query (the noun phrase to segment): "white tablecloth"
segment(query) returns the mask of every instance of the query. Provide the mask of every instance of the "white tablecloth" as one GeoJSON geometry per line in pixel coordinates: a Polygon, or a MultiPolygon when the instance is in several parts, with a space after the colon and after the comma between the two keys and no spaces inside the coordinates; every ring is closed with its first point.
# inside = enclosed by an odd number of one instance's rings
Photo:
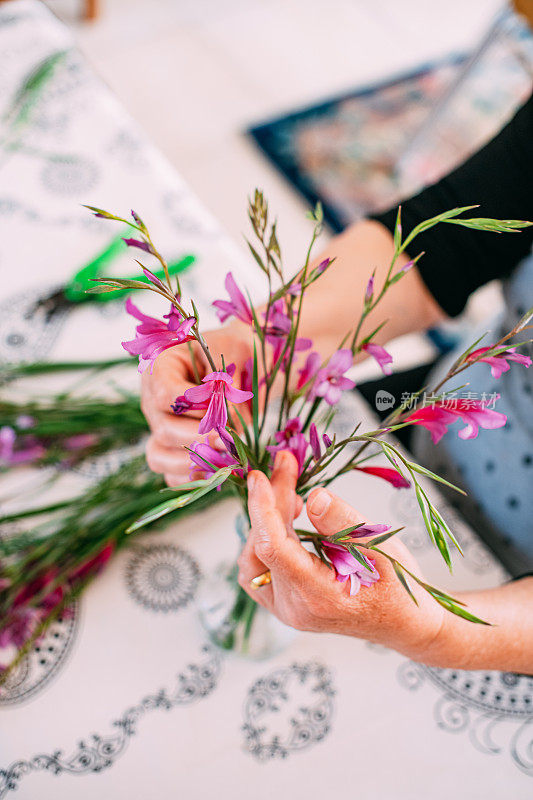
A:
{"type": "MultiPolygon", "coordinates": [[[[320,798],[334,794],[367,798],[530,798],[533,790],[533,679],[518,675],[425,668],[385,649],[339,636],[298,633],[287,649],[269,661],[253,662],[213,650],[199,624],[195,604],[199,578],[236,554],[235,505],[229,501],[159,533],[138,537],[129,549],[119,554],[78,603],[72,618],[54,624],[38,647],[21,663],[0,700],[0,798],[132,800],[211,797],[264,800],[271,797],[320,798]]],[[[81,201],[125,212],[132,206],[146,219],[170,259],[192,250],[199,260],[183,282],[208,314],[208,302],[220,294],[224,276],[229,267],[255,291],[254,275],[237,250],[74,50],[57,72],[34,109],[18,150],[3,156],[0,166],[0,266],[2,273],[0,316],[0,358],[14,360],[89,358],[119,355],[119,340],[130,327],[119,304],[82,308],[46,320],[43,314],[24,316],[37,297],[49,292],[99,251],[116,231],[78,207],[81,201]]],[[[453,591],[494,585],[506,579],[503,569],[459,519],[454,526],[466,552],[451,578],[425,534],[413,496],[366,477],[343,476],[334,488],[371,519],[406,525],[406,539],[430,581],[453,591]]],[[[35,0],[16,0],[0,7],[0,116],[30,68],[54,50],[72,45],[67,31],[35,0]]],[[[371,416],[356,397],[346,405],[338,424],[346,427],[355,416],[371,416]]],[[[130,257],[116,271],[131,272],[130,257]]],[[[74,485],[85,478],[67,475],[74,485]]]]}

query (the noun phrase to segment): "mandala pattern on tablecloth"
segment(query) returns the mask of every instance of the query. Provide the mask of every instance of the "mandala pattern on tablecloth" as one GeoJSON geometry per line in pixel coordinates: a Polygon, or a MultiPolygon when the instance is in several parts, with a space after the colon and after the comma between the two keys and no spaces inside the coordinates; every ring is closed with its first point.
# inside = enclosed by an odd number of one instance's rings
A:
{"type": "Polygon", "coordinates": [[[145,697],[137,704],[129,707],[122,716],[112,723],[113,732],[104,735],[92,734],[89,738],[80,740],[71,752],[66,754],[61,750],[36,755],[28,759],[21,759],[0,770],[0,800],[10,792],[18,789],[22,779],[31,772],[45,771],[57,776],[66,774],[75,775],[83,775],[100,772],[113,766],[117,759],[123,755],[132,736],[136,734],[140,720],[155,710],[164,710],[169,711],[175,708],[188,706],[210,695],[218,684],[221,672],[221,656],[212,648],[206,645],[203,649],[204,656],[200,663],[189,664],[184,671],[178,675],[176,686],[170,690],[163,688],[145,697]]]}
{"type": "Polygon", "coordinates": [[[179,610],[189,604],[196,592],[200,575],[198,564],[191,555],[181,548],[171,544],[163,543],[137,547],[126,566],[126,582],[130,596],[143,607],[154,612],[170,612],[179,610]]]}
{"type": "Polygon", "coordinates": [[[244,720],[245,750],[262,762],[277,758],[286,758],[292,753],[301,751],[324,739],[330,731],[334,707],[334,690],[330,671],[324,665],[314,662],[308,662],[278,669],[255,681],[249,689],[244,708],[244,720]]]}
{"type": "Polygon", "coordinates": [[[50,295],[60,287],[42,287],[37,291],[29,291],[11,296],[0,303],[0,361],[15,363],[41,360],[52,348],[60,331],[66,314],[66,310],[59,310],[51,316],[47,315],[44,309],[36,306],[40,298],[50,295]]]}
{"type": "Polygon", "coordinates": [[[406,661],[399,669],[399,682],[410,691],[420,690],[424,685],[436,688],[440,695],[434,707],[434,714],[438,727],[450,733],[465,733],[476,748],[487,754],[501,754],[507,749],[514,764],[524,773],[533,777],[533,676],[491,671],[468,671],[428,667],[406,661]]]}
{"type": "Polygon", "coordinates": [[[51,624],[42,638],[22,659],[19,663],[9,674],[5,683],[0,689],[0,707],[23,703],[44,689],[52,679],[59,671],[71,652],[79,626],[79,603],[74,602],[65,613],[51,624]]]}

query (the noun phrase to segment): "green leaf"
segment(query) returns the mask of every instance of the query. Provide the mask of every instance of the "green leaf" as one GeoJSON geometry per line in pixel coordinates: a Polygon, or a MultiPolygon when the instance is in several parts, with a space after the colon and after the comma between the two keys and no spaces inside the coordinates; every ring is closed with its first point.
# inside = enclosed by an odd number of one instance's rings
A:
{"type": "Polygon", "coordinates": [[[125,223],[131,226],[131,223],[123,218],[112,214],[111,213],[97,207],[92,206],[83,204],[81,206],[86,208],[95,214],[97,214],[107,219],[111,220],[120,221],[125,223]]]}
{"type": "Polygon", "coordinates": [[[232,471],[232,467],[225,467],[206,480],[203,487],[177,498],[172,499],[158,505],[143,515],[127,528],[126,533],[129,534],[141,528],[174,511],[182,508],[192,503],[215,489],[227,480],[232,471]]]}
{"type": "Polygon", "coordinates": [[[332,535],[333,536],[325,537],[329,541],[336,542],[340,539],[348,536],[363,525],[364,523],[362,522],[344,529],[332,535]]]}
{"type": "Polygon", "coordinates": [[[402,238],[401,217],[401,204],[398,208],[394,232],[394,246],[396,252],[400,247],[402,238]]]}
{"type": "Polygon", "coordinates": [[[250,295],[246,288],[246,292],[250,307],[252,315],[254,321],[255,331],[261,342],[263,342],[264,336],[263,329],[261,323],[260,323],[256,313],[255,308],[250,295]]]}
{"type": "Polygon", "coordinates": [[[533,308],[530,308],[522,317],[516,326],[514,331],[518,332],[522,330],[532,321],[533,317],[533,308]]]}
{"type": "MultiPolygon", "coordinates": [[[[436,545],[449,569],[452,573],[452,565],[450,551],[445,537],[442,532],[439,522],[433,518],[432,520],[433,524],[433,537],[436,545]]],[[[430,505],[430,510],[432,513],[433,509],[430,505]]]]}
{"type": "Polygon", "coordinates": [[[351,544],[346,546],[346,548],[355,559],[367,570],[371,567],[371,566],[366,558],[363,554],[359,552],[357,546],[351,544]]]}
{"type": "Polygon", "coordinates": [[[269,271],[263,262],[260,256],[252,245],[248,239],[245,240],[256,262],[264,273],[268,275],[269,271]]]}
{"type": "Polygon", "coordinates": [[[455,615],[474,623],[488,626],[492,624],[472,614],[452,601],[445,600],[441,597],[432,595],[438,604],[455,615]]]}
{"type": "Polygon", "coordinates": [[[237,452],[239,460],[244,469],[246,470],[248,465],[248,460],[244,444],[238,435],[234,430],[230,428],[229,432],[233,439],[237,452]]]}
{"type": "Polygon", "coordinates": [[[191,490],[204,487],[206,483],[206,479],[199,479],[197,480],[188,482],[171,487],[164,487],[160,492],[168,492],[170,491],[176,493],[187,492],[191,490]]]}
{"type": "Polygon", "coordinates": [[[450,539],[461,555],[464,555],[463,551],[458,541],[446,522],[438,510],[434,505],[432,508],[432,512],[439,522],[441,526],[444,530],[450,539]]]}
{"type": "Polygon", "coordinates": [[[254,341],[253,367],[252,382],[252,390],[253,394],[252,403],[252,418],[256,451],[258,451],[259,443],[259,396],[258,367],[257,350],[255,340],[254,341]]]}
{"type": "Polygon", "coordinates": [[[403,530],[404,530],[404,527],[401,527],[390,532],[377,536],[370,540],[365,543],[365,547],[371,549],[383,543],[403,530]]]}
{"type": "Polygon", "coordinates": [[[421,466],[414,462],[408,462],[410,468],[415,472],[435,481],[447,486],[461,494],[466,496],[466,492],[460,488],[446,480],[430,470],[421,466]]]}
{"type": "Polygon", "coordinates": [[[281,259],[281,254],[279,245],[276,234],[276,222],[274,222],[272,226],[271,231],[268,247],[268,249],[274,253],[281,259]]]}
{"type": "Polygon", "coordinates": [[[96,286],[86,290],[85,289],[85,293],[94,294],[100,294],[108,292],[118,291],[122,290],[120,286],[101,285],[102,286],[96,286]]]}
{"type": "Polygon", "coordinates": [[[518,220],[500,220],[488,218],[472,218],[464,220],[456,219],[445,220],[446,222],[468,228],[483,231],[501,233],[507,232],[508,233],[518,232],[522,229],[533,225],[533,222],[518,220]]]}
{"type": "Polygon", "coordinates": [[[251,449],[252,443],[250,435],[247,424],[237,406],[233,406],[233,410],[236,414],[243,429],[247,445],[251,449]]]}
{"type": "Polygon", "coordinates": [[[117,278],[101,277],[103,278],[91,278],[90,280],[96,283],[100,283],[105,285],[114,286],[117,288],[122,288],[150,290],[154,290],[151,284],[138,280],[121,279],[117,278]]]}
{"type": "Polygon", "coordinates": [[[419,605],[417,600],[408,583],[401,566],[396,560],[392,560],[391,562],[396,575],[401,584],[406,591],[417,606],[419,605]]]}
{"type": "Polygon", "coordinates": [[[428,513],[426,506],[427,499],[420,486],[418,483],[415,483],[415,490],[417,501],[419,505],[424,521],[427,530],[429,534],[432,541],[436,544],[434,537],[433,525],[428,513]]]}

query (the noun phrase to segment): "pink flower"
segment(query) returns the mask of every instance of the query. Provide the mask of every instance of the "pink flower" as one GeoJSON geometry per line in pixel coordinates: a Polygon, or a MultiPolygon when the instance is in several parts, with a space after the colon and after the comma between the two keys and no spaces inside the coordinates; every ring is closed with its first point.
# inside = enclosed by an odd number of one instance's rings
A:
{"type": "Polygon", "coordinates": [[[123,240],[128,247],[132,247],[137,248],[153,255],[154,251],[148,242],[140,240],[133,238],[123,238],[123,240]]]}
{"type": "Polygon", "coordinates": [[[312,351],[307,357],[304,367],[299,370],[299,377],[297,383],[297,389],[300,389],[316,376],[321,363],[321,359],[319,353],[312,351]]]}
{"type": "MultiPolygon", "coordinates": [[[[276,365],[286,347],[287,339],[292,327],[290,318],[287,314],[282,300],[277,300],[272,304],[268,310],[268,317],[264,314],[266,318],[266,330],[265,328],[266,339],[273,348],[273,363],[276,365]]],[[[294,352],[300,352],[309,349],[312,345],[312,340],[305,338],[297,338],[294,347],[294,352]]],[[[290,356],[290,347],[288,347],[282,359],[281,368],[286,369],[290,356]]]]}
{"type": "Polygon", "coordinates": [[[217,310],[217,314],[221,323],[225,322],[230,316],[234,316],[247,324],[252,325],[254,321],[250,305],[236,283],[231,272],[228,272],[225,279],[225,287],[229,296],[229,301],[225,300],[218,300],[212,303],[217,310]]]}
{"type": "Polygon", "coordinates": [[[201,435],[218,428],[225,428],[227,423],[227,410],[226,401],[238,404],[250,400],[253,396],[253,392],[240,390],[233,386],[232,374],[229,367],[227,371],[223,371],[210,373],[203,378],[202,384],[186,390],[184,396],[187,401],[197,404],[208,403],[207,412],[201,421],[198,430],[201,435]]]}
{"type": "Polygon", "coordinates": [[[284,429],[275,433],[275,438],[278,444],[267,446],[267,450],[273,455],[280,451],[286,450],[292,453],[298,462],[299,474],[302,472],[305,461],[306,452],[309,445],[302,432],[302,424],[299,418],[294,418],[288,420],[284,429]]]}
{"type": "Polygon", "coordinates": [[[365,291],[364,301],[365,305],[369,305],[372,300],[374,291],[374,275],[372,275],[368,281],[365,291]]]}
{"type": "Polygon", "coordinates": [[[469,362],[482,361],[488,363],[491,368],[491,376],[497,379],[500,378],[502,374],[510,369],[509,360],[521,364],[528,368],[532,365],[532,360],[530,357],[516,353],[516,347],[512,347],[498,355],[485,357],[478,357],[483,353],[490,351],[491,347],[484,347],[476,350],[469,354],[466,360],[469,362]]]}
{"type": "Polygon", "coordinates": [[[73,584],[77,581],[82,581],[94,574],[94,575],[100,572],[111,557],[114,551],[115,544],[112,541],[103,547],[101,551],[77,568],[71,575],[68,583],[73,584]]]}
{"type": "Polygon", "coordinates": [[[46,451],[43,445],[39,443],[35,437],[26,437],[23,441],[22,446],[16,446],[20,441],[17,436],[15,430],[10,426],[2,426],[0,429],[0,465],[13,466],[30,463],[38,460],[44,456],[46,451]]]}
{"type": "Polygon", "coordinates": [[[0,630],[0,648],[5,648],[13,646],[20,650],[30,638],[39,621],[39,613],[37,609],[29,607],[20,607],[12,611],[0,630]]]}
{"type": "MultiPolygon", "coordinates": [[[[252,386],[253,388],[253,358],[248,358],[244,364],[240,377],[240,388],[244,391],[251,393],[253,398],[252,386]]],[[[247,403],[247,405],[251,415],[252,412],[252,400],[250,399],[247,403]]]]}
{"type": "Polygon", "coordinates": [[[179,415],[186,413],[191,410],[205,410],[208,406],[208,402],[206,401],[202,403],[194,403],[187,400],[184,395],[177,396],[173,404],[171,404],[171,408],[174,414],[179,415]]]}
{"type": "Polygon", "coordinates": [[[48,585],[54,581],[57,575],[57,569],[52,569],[43,574],[24,586],[17,594],[13,600],[13,607],[16,608],[27,603],[30,600],[41,593],[48,585]]]}
{"type": "Polygon", "coordinates": [[[369,343],[363,345],[361,349],[366,352],[375,359],[385,375],[389,375],[393,372],[391,366],[393,360],[391,355],[382,347],[378,345],[369,343]]]}
{"type": "Polygon", "coordinates": [[[375,566],[374,560],[367,557],[362,554],[360,554],[367,565],[366,569],[344,546],[324,541],[322,541],[325,553],[330,560],[336,572],[336,580],[344,582],[350,579],[350,596],[357,595],[361,586],[370,587],[380,579],[380,575],[375,566]]]}
{"type": "Polygon", "coordinates": [[[92,433],[79,433],[66,438],[63,443],[66,450],[73,451],[85,449],[93,446],[97,444],[99,440],[97,435],[92,433]]]}
{"type": "Polygon", "coordinates": [[[416,425],[421,425],[430,431],[432,442],[436,445],[447,431],[448,427],[460,418],[466,423],[466,427],[458,431],[458,437],[464,440],[476,438],[480,427],[484,429],[496,429],[504,426],[508,420],[505,414],[486,408],[482,402],[463,399],[456,399],[453,403],[448,403],[449,407],[444,407],[442,403],[437,403],[432,406],[426,406],[408,415],[404,421],[416,425]]]}
{"type": "Polygon", "coordinates": [[[317,461],[321,458],[321,447],[317,429],[315,423],[311,423],[309,430],[309,440],[313,455],[313,458],[317,461]]]}
{"type": "MultiPolygon", "coordinates": [[[[200,471],[207,474],[212,474],[224,467],[235,465],[239,467],[239,461],[230,452],[218,450],[206,443],[197,441],[192,444],[189,453],[192,463],[190,477],[194,479],[194,474],[200,471]]],[[[241,477],[243,477],[243,472],[241,468],[233,471],[241,477]]]]}
{"type": "Polygon", "coordinates": [[[356,466],[352,469],[359,471],[384,479],[396,488],[406,488],[410,487],[410,482],[402,476],[400,472],[395,469],[391,468],[375,466],[359,467],[356,466]]]}
{"type": "Polygon", "coordinates": [[[184,318],[172,305],[169,314],[163,316],[169,321],[166,323],[153,317],[143,314],[133,303],[129,297],[126,301],[126,311],[142,323],[136,327],[136,336],[134,340],[122,342],[123,348],[132,355],[139,355],[139,372],[143,372],[149,363],[152,372],[154,361],[164,350],[193,339],[190,332],[195,323],[195,317],[184,318]]]}
{"type": "Polygon", "coordinates": [[[318,370],[311,393],[313,397],[322,397],[328,404],[332,406],[338,403],[341,397],[343,391],[350,390],[355,387],[355,382],[345,377],[344,374],[352,365],[352,352],[348,349],[340,349],[331,358],[326,367],[318,370]]]}

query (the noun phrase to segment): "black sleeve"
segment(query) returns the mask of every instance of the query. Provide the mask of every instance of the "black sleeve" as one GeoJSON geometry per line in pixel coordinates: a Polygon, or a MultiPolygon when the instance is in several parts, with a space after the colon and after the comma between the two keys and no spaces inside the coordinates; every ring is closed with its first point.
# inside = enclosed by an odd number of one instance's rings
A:
{"type": "MultiPolygon", "coordinates": [[[[402,203],[402,226],[404,235],[422,221],[455,207],[477,204],[481,207],[470,215],[504,219],[533,220],[533,95],[496,137],[459,167],[438,182],[402,203]]],[[[417,266],[426,285],[442,309],[452,317],[462,311],[471,293],[490,280],[507,276],[530,251],[533,243],[533,227],[518,233],[499,234],[462,228],[455,225],[440,224],[420,235],[415,241],[411,257],[424,250],[424,255],[417,266]]],[[[396,207],[386,212],[371,216],[393,232],[396,218],[396,207]]]]}

